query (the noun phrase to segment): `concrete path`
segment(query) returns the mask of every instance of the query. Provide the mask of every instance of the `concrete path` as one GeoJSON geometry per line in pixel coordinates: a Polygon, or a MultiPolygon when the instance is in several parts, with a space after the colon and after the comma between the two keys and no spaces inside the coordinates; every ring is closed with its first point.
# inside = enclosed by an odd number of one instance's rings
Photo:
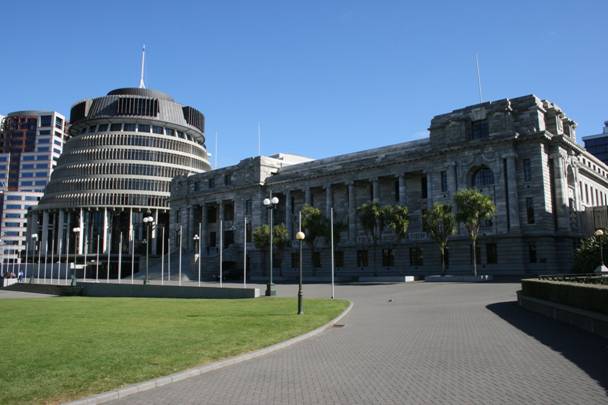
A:
{"type": "MultiPolygon", "coordinates": [[[[337,286],[337,294],[352,299],[356,305],[340,327],[334,328],[318,336],[281,351],[197,377],[127,397],[120,403],[143,404],[407,404],[537,403],[542,404],[566,403],[589,404],[608,403],[608,341],[525,311],[514,304],[516,284],[432,284],[417,283],[404,285],[337,286]]],[[[327,286],[306,286],[307,295],[326,295],[327,286]]],[[[280,292],[293,294],[295,286],[278,286],[280,292]]]]}
{"type": "Polygon", "coordinates": [[[52,297],[53,295],[44,294],[30,293],[26,292],[14,291],[4,290],[0,289],[0,299],[13,299],[17,298],[18,299],[39,298],[52,297]]]}

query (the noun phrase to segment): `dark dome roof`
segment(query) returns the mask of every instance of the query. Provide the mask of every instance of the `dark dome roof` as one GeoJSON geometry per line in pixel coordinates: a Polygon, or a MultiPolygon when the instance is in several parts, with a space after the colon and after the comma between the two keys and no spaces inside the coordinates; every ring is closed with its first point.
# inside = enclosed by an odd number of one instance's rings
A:
{"type": "Polygon", "coordinates": [[[121,88],[110,91],[107,95],[132,95],[162,99],[170,101],[174,101],[172,97],[165,93],[155,90],[148,89],[142,88],[121,88]]]}

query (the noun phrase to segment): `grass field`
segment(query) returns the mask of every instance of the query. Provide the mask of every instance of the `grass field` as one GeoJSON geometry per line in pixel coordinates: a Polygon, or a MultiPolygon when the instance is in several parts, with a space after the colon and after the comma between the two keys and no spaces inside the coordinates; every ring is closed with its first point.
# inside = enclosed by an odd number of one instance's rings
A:
{"type": "Polygon", "coordinates": [[[0,359],[0,403],[55,403],[109,390],[125,385],[165,375],[194,366],[264,347],[309,331],[336,317],[348,304],[342,300],[305,300],[305,315],[295,316],[296,300],[288,298],[263,298],[244,300],[198,300],[122,298],[57,297],[22,300],[0,299],[0,337],[2,344],[0,359]]]}

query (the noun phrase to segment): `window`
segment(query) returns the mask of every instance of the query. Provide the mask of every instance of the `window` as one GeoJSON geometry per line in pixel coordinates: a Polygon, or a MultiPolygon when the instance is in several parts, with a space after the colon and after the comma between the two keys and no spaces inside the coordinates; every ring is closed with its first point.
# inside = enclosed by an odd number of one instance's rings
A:
{"type": "Polygon", "coordinates": [[[45,115],[40,117],[40,122],[41,122],[40,126],[43,127],[50,127],[51,125],[52,120],[52,116],[48,115],[45,115]]]}
{"type": "Polygon", "coordinates": [[[334,264],[336,268],[340,268],[344,267],[344,252],[342,251],[335,251],[334,254],[334,264]]]}
{"type": "Polygon", "coordinates": [[[6,213],[5,216],[7,218],[11,218],[16,219],[21,218],[21,214],[15,213],[6,213]]]}
{"type": "Polygon", "coordinates": [[[108,124],[100,124],[97,131],[100,132],[106,132],[108,129],[108,124]]]}
{"type": "Polygon", "coordinates": [[[21,209],[22,207],[21,205],[13,204],[7,204],[6,207],[8,209],[21,209]]]}
{"type": "Polygon", "coordinates": [[[163,134],[163,127],[159,126],[153,126],[152,128],[152,132],[155,134],[163,134]]]}
{"type": "Polygon", "coordinates": [[[392,249],[382,249],[382,266],[387,267],[393,267],[394,265],[394,254],[392,249]]]}
{"type": "Polygon", "coordinates": [[[584,185],[585,191],[585,201],[588,205],[589,202],[588,184],[587,186],[587,184],[584,185]]]}
{"type": "Polygon", "coordinates": [[[529,242],[528,245],[529,263],[537,263],[537,253],[536,244],[533,242],[529,242]]]}
{"type": "Polygon", "coordinates": [[[112,123],[110,127],[110,131],[121,131],[122,125],[121,123],[112,123]]]}
{"type": "Polygon", "coordinates": [[[232,181],[231,174],[228,173],[224,175],[224,185],[229,186],[230,186],[232,181]]]}
{"type": "Polygon", "coordinates": [[[63,127],[63,119],[59,117],[56,117],[55,120],[55,127],[59,129],[62,129],[63,127]]]}
{"type": "Polygon", "coordinates": [[[211,247],[216,247],[216,232],[209,232],[209,239],[208,246],[211,247]]]}
{"type": "Polygon", "coordinates": [[[208,188],[210,189],[214,188],[215,184],[214,178],[209,178],[208,181],[208,188]]]}
{"type": "Polygon", "coordinates": [[[318,252],[314,251],[312,256],[313,264],[314,267],[316,268],[320,268],[321,266],[321,257],[320,252],[318,252]]]}
{"type": "Polygon", "coordinates": [[[217,207],[214,205],[207,207],[207,222],[210,223],[216,223],[217,221],[217,207]]]}
{"type": "Polygon", "coordinates": [[[358,250],[357,253],[357,267],[368,267],[368,251],[366,250],[358,250]]]}
{"type": "Polygon", "coordinates": [[[150,133],[150,125],[144,124],[139,124],[138,127],[138,132],[150,133]]]}
{"type": "Polygon", "coordinates": [[[535,222],[535,215],[533,198],[531,197],[527,197],[526,199],[526,203],[527,223],[530,224],[534,224],[535,222]]]}
{"type": "Polygon", "coordinates": [[[39,135],[50,135],[50,130],[40,130],[39,133],[39,135]]]}
{"type": "Polygon", "coordinates": [[[19,201],[21,200],[21,196],[19,195],[7,195],[6,200],[11,201],[15,201],[15,200],[19,201]]]}
{"type": "Polygon", "coordinates": [[[23,164],[22,166],[22,170],[28,169],[32,169],[34,168],[34,164],[23,164]]]}
{"type": "Polygon", "coordinates": [[[50,139],[48,138],[39,138],[38,140],[38,144],[48,144],[50,143],[50,139]]]}
{"type": "Polygon", "coordinates": [[[399,202],[399,180],[397,177],[394,181],[394,200],[395,202],[399,202]]]}
{"type": "Polygon", "coordinates": [[[523,169],[524,181],[528,182],[531,181],[531,164],[530,159],[524,159],[523,162],[523,169]]]}
{"type": "Polygon", "coordinates": [[[292,252],[291,255],[291,265],[292,269],[299,269],[299,251],[295,252],[292,252]]]}
{"type": "Polygon", "coordinates": [[[420,180],[422,181],[420,182],[421,188],[421,198],[424,199],[428,198],[428,194],[427,181],[426,175],[423,174],[420,180]]]}
{"type": "Polygon", "coordinates": [[[496,243],[487,243],[486,246],[486,260],[487,264],[496,264],[497,262],[497,247],[496,243]]]}
{"type": "Polygon", "coordinates": [[[170,128],[166,128],[165,127],[166,135],[173,136],[174,136],[174,130],[170,128]]]}
{"type": "Polygon", "coordinates": [[[136,124],[132,123],[125,123],[123,129],[125,131],[131,132],[135,132],[136,128],[136,124]]]}
{"type": "Polygon", "coordinates": [[[223,246],[224,248],[228,247],[233,244],[234,244],[234,231],[232,230],[228,230],[224,232],[224,242],[223,246]]]}
{"type": "Polygon", "coordinates": [[[441,171],[441,192],[445,193],[448,191],[447,176],[447,172],[445,171],[441,171]]]}
{"type": "Polygon", "coordinates": [[[484,120],[471,121],[471,139],[483,139],[489,137],[489,130],[488,121],[484,119],[484,120]]]}
{"type": "Polygon", "coordinates": [[[472,185],[477,188],[480,189],[494,185],[494,179],[493,172],[489,168],[485,167],[481,167],[474,173],[472,181],[472,185]]]}
{"type": "Polygon", "coordinates": [[[419,247],[410,247],[409,251],[410,261],[410,265],[413,266],[422,266],[423,264],[423,258],[422,249],[419,247]]]}
{"type": "Polygon", "coordinates": [[[47,152],[49,151],[49,147],[38,147],[38,152],[47,152]]]}
{"type": "Polygon", "coordinates": [[[249,199],[245,201],[245,215],[249,217],[250,217],[252,213],[252,200],[249,199]]]}
{"type": "Polygon", "coordinates": [[[233,221],[234,219],[234,204],[232,201],[228,201],[223,203],[224,205],[223,219],[227,221],[233,221]]]}

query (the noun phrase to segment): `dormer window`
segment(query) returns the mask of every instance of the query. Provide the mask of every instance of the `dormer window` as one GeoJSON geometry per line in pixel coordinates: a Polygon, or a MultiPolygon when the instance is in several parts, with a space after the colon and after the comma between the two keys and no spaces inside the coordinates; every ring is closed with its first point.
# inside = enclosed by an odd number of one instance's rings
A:
{"type": "Polygon", "coordinates": [[[471,139],[481,139],[488,138],[489,134],[489,128],[487,118],[482,120],[472,121],[471,124],[471,139]]]}

